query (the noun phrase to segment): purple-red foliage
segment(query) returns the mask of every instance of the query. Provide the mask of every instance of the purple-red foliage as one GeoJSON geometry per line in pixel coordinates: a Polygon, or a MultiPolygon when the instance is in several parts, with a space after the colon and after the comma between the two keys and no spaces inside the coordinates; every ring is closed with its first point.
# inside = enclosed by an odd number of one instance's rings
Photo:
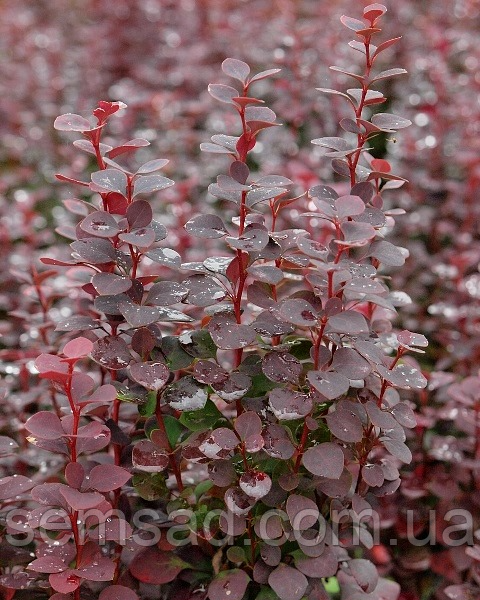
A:
{"type": "Polygon", "coordinates": [[[239,3],[226,1],[129,3],[102,1],[76,7],[60,2],[2,6],[10,61],[3,78],[12,93],[2,102],[7,125],[4,190],[14,192],[15,210],[2,202],[2,253],[11,268],[2,274],[2,297],[7,313],[2,323],[3,400],[0,495],[4,535],[29,538],[23,545],[7,537],[0,543],[1,589],[4,598],[241,600],[323,600],[340,596],[347,600],[472,599],[480,593],[478,530],[480,435],[479,324],[478,165],[478,105],[469,76],[479,59],[475,41],[475,6],[455,2],[454,14],[406,1],[388,7],[369,5],[361,16],[340,18],[354,39],[347,46],[335,27],[333,3],[239,3]],[[444,543],[451,509],[465,511],[473,520],[458,525],[459,544],[444,543]],[[65,191],[61,205],[54,205],[58,164],[65,191]],[[437,540],[421,547],[411,542],[433,531],[437,540]],[[95,97],[123,99],[100,102],[90,118],[86,109],[95,97]],[[372,507],[380,521],[354,521],[372,507]],[[62,144],[66,133],[76,133],[73,152],[62,144]],[[298,541],[324,532],[315,546],[298,541]],[[143,509],[151,522],[147,527],[136,518],[143,509]],[[333,48],[338,62],[326,79],[333,48]],[[265,512],[283,510],[266,522],[265,512]],[[155,528],[161,539],[147,540],[155,528]]]}

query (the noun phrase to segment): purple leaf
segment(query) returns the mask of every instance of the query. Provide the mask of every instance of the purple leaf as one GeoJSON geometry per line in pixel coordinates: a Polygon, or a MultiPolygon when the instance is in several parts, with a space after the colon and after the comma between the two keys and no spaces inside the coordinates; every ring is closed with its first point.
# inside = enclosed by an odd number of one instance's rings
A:
{"type": "Polygon", "coordinates": [[[208,330],[216,346],[223,349],[238,349],[243,348],[253,343],[256,337],[256,331],[250,326],[241,324],[237,324],[233,316],[225,314],[219,314],[213,316],[208,325],[208,330]]]}
{"type": "Polygon", "coordinates": [[[99,600],[139,600],[138,595],[130,588],[126,587],[122,585],[110,585],[102,591],[99,596],[99,600]]]}
{"type": "Polygon", "coordinates": [[[92,264],[103,264],[117,261],[117,257],[114,246],[112,244],[109,240],[100,238],[88,238],[73,242],[70,247],[85,261],[92,264]]]}
{"type": "Polygon", "coordinates": [[[227,237],[224,239],[231,248],[248,252],[259,252],[265,248],[269,241],[269,237],[268,232],[263,228],[259,228],[258,226],[248,225],[244,232],[239,238],[227,237]]]}
{"type": "Polygon", "coordinates": [[[132,359],[127,343],[122,338],[114,336],[107,336],[98,340],[94,343],[91,355],[93,360],[107,369],[116,370],[123,369],[128,366],[132,359]]]}
{"type": "Polygon", "coordinates": [[[92,173],[91,178],[92,183],[90,185],[92,191],[101,192],[115,192],[124,196],[126,195],[127,177],[123,172],[117,169],[110,168],[92,173]]]}
{"type": "Polygon", "coordinates": [[[60,493],[69,505],[74,511],[81,510],[85,510],[97,507],[100,504],[106,500],[102,494],[95,492],[81,492],[65,485],[60,488],[60,493]]]}
{"type": "Polygon", "coordinates": [[[255,436],[261,434],[262,430],[262,422],[259,416],[255,412],[251,411],[244,411],[235,421],[235,429],[242,440],[246,440],[250,437],[255,436]]]}
{"type": "Polygon", "coordinates": [[[225,289],[212,277],[208,275],[198,274],[188,277],[183,283],[189,291],[188,298],[188,302],[193,305],[203,307],[212,305],[217,303],[225,297],[226,293],[225,289]]]}
{"type": "Polygon", "coordinates": [[[232,430],[225,427],[219,427],[221,428],[214,429],[210,435],[203,440],[199,447],[200,451],[207,457],[213,459],[219,459],[226,455],[228,456],[229,452],[237,447],[239,443],[239,439],[232,430]]]}
{"type": "Polygon", "coordinates": [[[41,573],[58,573],[66,570],[67,566],[63,560],[54,556],[45,556],[38,558],[30,563],[27,568],[30,570],[35,571],[41,573]]]}
{"type": "Polygon", "coordinates": [[[347,377],[352,380],[359,380],[364,379],[371,373],[372,369],[371,365],[355,350],[350,348],[338,348],[333,356],[332,366],[335,371],[347,377]]]}
{"type": "Polygon", "coordinates": [[[14,454],[16,449],[18,448],[18,444],[12,439],[6,436],[0,435],[0,456],[5,456],[9,455],[14,454]]]}
{"type": "Polygon", "coordinates": [[[140,194],[150,194],[164,189],[173,185],[175,182],[163,176],[155,174],[156,175],[142,175],[135,178],[133,193],[133,199],[140,194]]]}
{"type": "Polygon", "coordinates": [[[137,469],[144,472],[156,473],[164,471],[168,466],[170,462],[169,456],[161,449],[150,441],[148,440],[141,440],[133,446],[132,455],[132,464],[137,469]]]}
{"type": "Polygon", "coordinates": [[[141,306],[130,301],[123,301],[119,303],[118,307],[121,313],[132,327],[138,328],[139,327],[143,327],[159,321],[160,317],[160,313],[158,307],[145,306],[141,306]]]}
{"type": "Polygon", "coordinates": [[[36,484],[27,477],[16,474],[15,475],[4,477],[0,479],[0,500],[4,500],[16,497],[24,492],[29,490],[36,484]]]}
{"type": "Polygon", "coordinates": [[[234,104],[233,98],[240,96],[238,90],[230,86],[225,85],[221,84],[208,84],[208,90],[209,94],[214,98],[222,102],[230,104],[234,104]]]}
{"type": "Polygon", "coordinates": [[[310,384],[327,399],[332,400],[337,398],[348,392],[350,385],[349,379],[343,375],[339,373],[323,371],[308,371],[307,378],[310,384]]]}
{"type": "Polygon", "coordinates": [[[309,498],[296,494],[291,494],[287,500],[285,509],[294,531],[302,531],[313,527],[318,521],[320,513],[316,503],[309,498]]]}
{"type": "Polygon", "coordinates": [[[225,493],[224,497],[225,503],[229,511],[235,515],[239,516],[242,515],[247,514],[255,503],[255,499],[246,495],[240,487],[230,487],[225,493]]]}
{"type": "Polygon", "coordinates": [[[188,232],[197,237],[209,239],[213,239],[222,237],[228,233],[222,220],[219,216],[211,214],[201,214],[191,219],[185,224],[185,228],[188,232]]]}
{"type": "Polygon", "coordinates": [[[87,131],[91,129],[91,125],[89,121],[83,117],[77,114],[70,113],[66,113],[56,118],[54,122],[54,128],[60,131],[69,131],[82,132],[87,131]]]}
{"type": "Polygon", "coordinates": [[[382,365],[378,365],[377,369],[379,373],[383,378],[394,386],[403,389],[422,389],[426,387],[427,381],[425,377],[415,368],[406,364],[403,364],[397,365],[391,371],[382,365]]]}
{"type": "Polygon", "coordinates": [[[148,251],[145,255],[153,261],[175,269],[181,267],[181,256],[175,251],[169,248],[158,248],[148,251]]]}
{"type": "Polygon", "coordinates": [[[357,415],[340,406],[335,411],[328,414],[326,420],[331,433],[340,440],[348,443],[361,441],[363,437],[363,427],[361,421],[357,415]]]}
{"type": "Polygon", "coordinates": [[[222,65],[222,69],[225,74],[240,81],[241,81],[244,85],[246,81],[250,72],[250,67],[244,62],[240,60],[231,58],[228,58],[223,61],[222,65]]]}
{"type": "Polygon", "coordinates": [[[281,317],[287,321],[296,325],[311,327],[317,326],[318,318],[318,314],[312,305],[308,302],[300,298],[295,298],[284,301],[281,305],[279,310],[281,317]]]}
{"type": "Polygon", "coordinates": [[[154,284],[150,289],[147,296],[146,303],[162,306],[167,306],[178,303],[185,299],[189,292],[189,290],[185,285],[171,281],[161,281],[161,282],[154,284]]]}
{"type": "Polygon", "coordinates": [[[93,277],[91,283],[100,295],[116,295],[128,291],[132,286],[132,280],[127,277],[116,275],[112,273],[100,273],[96,273],[93,277]]]}
{"type": "Polygon", "coordinates": [[[154,243],[155,239],[155,234],[154,230],[150,227],[143,227],[143,228],[132,230],[127,233],[122,233],[118,236],[120,240],[128,244],[141,248],[145,249],[150,247],[154,243]]]}
{"type": "Polygon", "coordinates": [[[268,579],[269,584],[273,590],[281,600],[300,600],[303,596],[308,586],[308,579],[299,571],[292,567],[282,563],[271,573],[268,579]]]}
{"type": "Polygon", "coordinates": [[[265,356],[262,362],[262,372],[272,381],[283,383],[287,382],[294,383],[298,383],[301,374],[303,369],[302,364],[292,355],[286,352],[268,352],[265,356]]]}
{"type": "Polygon", "coordinates": [[[311,448],[307,449],[302,458],[303,464],[308,471],[313,474],[331,479],[339,479],[342,474],[344,466],[344,455],[340,446],[334,443],[329,442],[325,442],[311,448]]]}
{"type": "Polygon", "coordinates": [[[387,113],[377,113],[371,117],[371,121],[374,125],[383,131],[390,132],[394,132],[400,129],[407,127],[411,125],[411,121],[402,117],[397,116],[393,114],[387,113]]]}
{"type": "Polygon", "coordinates": [[[346,310],[329,317],[326,331],[338,333],[342,334],[355,335],[369,332],[369,328],[365,317],[360,313],[353,310],[346,310]]]}
{"type": "Polygon", "coordinates": [[[25,424],[25,427],[33,436],[48,440],[55,440],[60,438],[66,434],[59,418],[56,414],[46,411],[40,411],[29,418],[25,424]]]}
{"type": "Polygon", "coordinates": [[[144,174],[148,174],[153,172],[162,168],[167,164],[168,164],[169,160],[165,159],[155,159],[149,161],[145,163],[136,171],[136,175],[144,174]]]}
{"type": "Polygon", "coordinates": [[[115,237],[120,231],[116,220],[111,214],[105,211],[95,211],[87,216],[81,221],[80,226],[83,231],[97,237],[106,238],[115,237]]]}
{"type": "Polygon", "coordinates": [[[268,494],[272,486],[272,482],[269,476],[263,472],[255,471],[248,471],[240,477],[239,485],[245,494],[258,500],[268,494]]]}
{"type": "Polygon", "coordinates": [[[276,388],[269,393],[269,404],[277,419],[285,421],[303,418],[311,412],[313,404],[312,400],[309,396],[291,390],[279,388],[276,388]]]}
{"type": "Polygon", "coordinates": [[[281,460],[288,460],[295,454],[295,448],[288,435],[284,427],[269,422],[266,426],[263,432],[264,445],[263,450],[267,454],[273,458],[281,460]]]}
{"type": "Polygon", "coordinates": [[[170,372],[168,368],[164,363],[158,362],[149,362],[135,363],[130,366],[130,374],[135,381],[147,389],[155,391],[158,391],[163,388],[169,379],[170,375],[170,372]]]}
{"type": "Polygon", "coordinates": [[[207,595],[210,600],[242,600],[249,584],[250,578],[243,570],[237,569],[222,571],[211,581],[208,587],[207,595]]]}
{"type": "Polygon", "coordinates": [[[97,465],[90,471],[88,484],[90,488],[100,492],[108,492],[120,488],[131,478],[131,474],[125,469],[119,466],[110,464],[106,465],[97,465]]]}
{"type": "Polygon", "coordinates": [[[338,568],[338,560],[334,552],[328,547],[325,548],[321,555],[317,557],[300,556],[295,559],[295,565],[299,571],[308,577],[314,578],[331,577],[336,575],[338,568]]]}
{"type": "Polygon", "coordinates": [[[130,229],[136,229],[150,226],[153,218],[153,212],[150,204],[144,200],[138,200],[131,203],[128,207],[126,212],[126,216],[130,229]]]}

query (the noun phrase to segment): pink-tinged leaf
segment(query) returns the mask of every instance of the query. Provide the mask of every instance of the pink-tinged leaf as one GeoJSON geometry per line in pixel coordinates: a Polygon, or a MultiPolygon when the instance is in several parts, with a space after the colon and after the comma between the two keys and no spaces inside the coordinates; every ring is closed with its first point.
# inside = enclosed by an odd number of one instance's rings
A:
{"type": "Polygon", "coordinates": [[[150,204],[144,200],[138,200],[131,203],[128,207],[126,212],[126,216],[130,229],[136,229],[150,226],[153,218],[153,212],[150,204]]]}
{"type": "Polygon", "coordinates": [[[111,214],[105,211],[96,211],[86,216],[80,223],[80,228],[87,233],[94,236],[102,238],[108,238],[115,237],[120,231],[116,220],[111,214]]]}
{"type": "Polygon", "coordinates": [[[220,189],[224,191],[231,192],[236,192],[249,191],[251,188],[251,186],[240,183],[237,180],[230,176],[224,175],[219,175],[217,178],[217,183],[220,189]]]}
{"type": "Polygon", "coordinates": [[[59,418],[55,413],[46,411],[40,411],[29,418],[25,424],[25,427],[29,433],[38,438],[49,440],[55,440],[60,438],[66,434],[59,418]]]}
{"type": "Polygon", "coordinates": [[[347,15],[342,15],[340,19],[341,23],[348,28],[355,32],[363,30],[365,28],[365,24],[364,22],[354,18],[346,16],[347,15]]]}
{"type": "Polygon", "coordinates": [[[358,246],[366,245],[369,240],[373,239],[376,235],[376,231],[371,224],[357,221],[347,221],[341,224],[341,229],[344,236],[344,241],[339,241],[338,243],[347,245],[358,246]]]}
{"type": "Polygon", "coordinates": [[[225,297],[226,293],[225,289],[212,277],[208,275],[199,274],[191,276],[182,283],[189,289],[188,300],[189,304],[202,307],[209,306],[217,303],[225,297]]]}
{"type": "Polygon", "coordinates": [[[91,185],[87,182],[84,182],[64,175],[62,174],[56,174],[55,177],[57,180],[71,183],[79,185],[86,187],[88,187],[91,185]]]}
{"type": "Polygon", "coordinates": [[[262,188],[257,188],[247,193],[246,205],[250,208],[261,202],[275,198],[282,195],[286,193],[286,191],[284,188],[276,187],[266,188],[268,187],[260,187],[262,188]]]}
{"type": "Polygon", "coordinates": [[[363,75],[359,75],[355,73],[349,71],[341,67],[335,66],[329,66],[330,70],[337,72],[339,72],[343,74],[353,78],[363,84],[365,79],[363,75]]]}
{"type": "Polygon", "coordinates": [[[226,456],[234,449],[238,446],[239,442],[238,438],[232,430],[225,427],[220,427],[213,430],[210,436],[206,437],[199,446],[199,450],[208,458],[214,459],[216,460],[226,456]]]}
{"type": "Polygon", "coordinates": [[[258,414],[252,411],[245,411],[236,419],[234,425],[235,429],[242,440],[246,440],[250,437],[255,436],[261,434],[262,430],[262,422],[258,414]]]}
{"type": "Polygon", "coordinates": [[[5,477],[0,479],[0,500],[3,500],[13,498],[31,489],[35,484],[28,477],[16,474],[14,475],[5,477]]]}
{"type": "Polygon", "coordinates": [[[250,171],[247,165],[240,161],[236,160],[230,165],[229,174],[233,179],[241,184],[245,184],[249,176],[250,171]]]}
{"type": "Polygon", "coordinates": [[[158,249],[151,250],[146,253],[146,256],[155,262],[162,264],[171,268],[179,268],[181,265],[181,256],[175,251],[169,248],[156,248],[158,249]]]}
{"type": "Polygon", "coordinates": [[[91,581],[109,581],[113,580],[115,573],[116,563],[108,557],[98,555],[94,557],[92,562],[73,570],[76,575],[84,579],[91,581]]]}
{"type": "Polygon", "coordinates": [[[67,566],[63,560],[54,556],[45,556],[36,559],[30,563],[27,568],[30,570],[35,571],[39,573],[58,573],[66,570],[67,566]]]}
{"type": "Polygon", "coordinates": [[[133,446],[132,455],[132,464],[137,469],[144,472],[156,473],[164,471],[168,467],[170,460],[168,455],[160,448],[148,440],[141,440],[133,446]]]}
{"type": "Polygon", "coordinates": [[[295,452],[295,448],[288,435],[284,427],[273,423],[266,424],[266,426],[262,434],[264,441],[263,451],[270,456],[278,460],[289,460],[295,452]]]}
{"type": "Polygon", "coordinates": [[[288,322],[301,326],[312,327],[316,326],[318,319],[318,314],[314,307],[308,302],[300,298],[296,298],[292,299],[289,299],[283,302],[280,307],[280,316],[288,322]]]}
{"type": "Polygon", "coordinates": [[[256,280],[273,285],[277,285],[283,279],[284,275],[282,270],[274,266],[266,265],[251,266],[247,270],[256,280]]]}
{"type": "Polygon", "coordinates": [[[64,382],[68,376],[68,365],[57,356],[50,354],[40,354],[35,361],[35,367],[39,372],[41,377],[51,379],[58,382],[64,382]]]}
{"type": "Polygon", "coordinates": [[[0,435],[0,456],[5,456],[9,455],[14,454],[18,446],[17,442],[10,438],[6,436],[0,435]]]}
{"type": "Polygon", "coordinates": [[[240,516],[249,513],[256,500],[251,497],[246,495],[240,487],[230,487],[225,493],[224,497],[225,503],[229,511],[235,515],[240,516]]]}
{"type": "Polygon", "coordinates": [[[92,183],[90,185],[92,191],[101,192],[115,192],[125,196],[127,184],[127,177],[125,173],[117,169],[110,168],[92,173],[91,178],[92,183]]]}
{"type": "Polygon", "coordinates": [[[97,292],[101,295],[116,295],[128,291],[132,286],[132,281],[129,277],[121,276],[111,273],[101,272],[103,273],[96,273],[93,277],[91,282],[97,292]]]}
{"type": "Polygon", "coordinates": [[[332,367],[336,372],[341,374],[352,380],[357,380],[364,379],[371,373],[372,369],[370,363],[366,360],[355,350],[351,348],[338,348],[333,357],[332,367]]]}
{"type": "Polygon", "coordinates": [[[379,128],[383,131],[390,132],[394,132],[400,129],[407,127],[411,125],[411,121],[402,117],[393,114],[387,113],[377,113],[371,117],[371,121],[375,126],[379,128]]]}
{"type": "Polygon", "coordinates": [[[167,164],[168,164],[169,160],[165,159],[155,159],[145,163],[136,171],[136,175],[145,174],[149,174],[158,170],[162,168],[167,164]]]}
{"type": "Polygon", "coordinates": [[[368,256],[374,257],[382,263],[388,266],[401,266],[405,263],[408,253],[405,249],[396,246],[388,241],[382,240],[375,240],[371,245],[368,252],[368,256]]]}
{"type": "Polygon", "coordinates": [[[367,322],[363,315],[353,310],[347,310],[332,316],[330,316],[328,320],[327,331],[343,334],[356,335],[363,333],[368,333],[369,330],[367,322]]]}
{"type": "Polygon", "coordinates": [[[241,324],[237,324],[233,316],[223,314],[219,314],[213,316],[208,325],[208,330],[216,346],[223,349],[237,349],[244,348],[254,342],[256,338],[256,331],[250,326],[241,324]]]}
{"type": "Polygon", "coordinates": [[[314,526],[318,521],[320,513],[317,504],[309,498],[296,494],[291,494],[287,500],[285,509],[294,531],[303,531],[314,526]]]}
{"type": "Polygon", "coordinates": [[[365,593],[371,593],[376,589],[379,579],[377,568],[371,561],[364,559],[353,559],[348,562],[348,569],[355,580],[365,593]]]}
{"type": "Polygon", "coordinates": [[[148,248],[154,243],[155,239],[155,233],[153,229],[149,227],[146,227],[138,229],[132,230],[127,233],[123,233],[119,234],[119,239],[124,242],[143,249],[148,248]]]}
{"type": "Polygon", "coordinates": [[[365,403],[365,409],[371,421],[374,425],[383,429],[391,429],[395,428],[395,420],[392,415],[388,412],[380,408],[375,401],[370,400],[365,403]]]}
{"type": "Polygon", "coordinates": [[[150,145],[150,142],[145,139],[141,138],[138,138],[131,140],[124,143],[120,146],[113,148],[106,153],[109,158],[113,159],[123,154],[134,151],[141,147],[145,147],[150,145]]]}
{"type": "Polygon", "coordinates": [[[416,426],[417,420],[414,411],[405,403],[400,402],[392,409],[392,413],[398,423],[404,427],[408,428],[412,428],[416,426]]]}
{"type": "Polygon", "coordinates": [[[66,595],[76,590],[80,585],[80,578],[74,574],[73,569],[67,569],[60,573],[54,573],[49,576],[49,582],[52,588],[56,591],[66,595]]]}
{"type": "Polygon", "coordinates": [[[78,489],[82,486],[85,476],[85,471],[83,467],[80,463],[76,462],[71,462],[66,465],[65,470],[65,478],[68,485],[73,488],[78,489]]]}
{"type": "Polygon", "coordinates": [[[207,595],[210,600],[241,600],[244,596],[251,578],[242,569],[234,569],[232,570],[221,571],[211,582],[208,587],[207,595]]]}
{"type": "Polygon", "coordinates": [[[126,587],[122,585],[110,585],[99,594],[99,600],[139,600],[139,596],[130,588],[126,587]]]}
{"type": "Polygon", "coordinates": [[[281,600],[300,600],[303,596],[308,586],[308,580],[300,571],[288,565],[281,563],[269,576],[268,581],[269,585],[281,600]]]}
{"type": "Polygon", "coordinates": [[[338,560],[333,550],[329,547],[325,547],[325,548],[321,555],[316,557],[300,556],[295,558],[295,565],[298,570],[308,577],[316,578],[331,577],[336,575],[338,568],[338,560]]]}
{"type": "Polygon", "coordinates": [[[428,347],[428,340],[424,335],[408,331],[409,330],[403,330],[397,334],[397,338],[401,345],[408,348],[411,347],[428,347]]]}
{"type": "Polygon", "coordinates": [[[83,337],[79,337],[70,341],[64,346],[62,351],[64,355],[68,358],[82,358],[88,356],[92,351],[93,347],[93,343],[88,339],[83,337]]]}
{"type": "Polygon", "coordinates": [[[263,228],[250,225],[245,229],[243,234],[238,238],[228,236],[224,239],[230,247],[238,250],[242,250],[246,252],[259,252],[265,248],[269,242],[269,236],[267,231],[263,228]]]}
{"type": "Polygon", "coordinates": [[[130,326],[136,328],[150,325],[159,321],[160,315],[159,309],[156,307],[138,305],[129,300],[127,301],[121,301],[118,306],[121,313],[126,319],[130,326]]]}
{"type": "Polygon", "coordinates": [[[133,197],[135,197],[140,194],[150,194],[164,189],[174,185],[174,181],[160,175],[143,175],[135,178],[134,186],[133,197]]]}
{"type": "Polygon", "coordinates": [[[109,464],[110,465],[96,465],[89,473],[88,487],[99,492],[108,492],[122,487],[131,477],[130,472],[123,468],[118,466],[109,464]]]}
{"type": "Polygon", "coordinates": [[[188,568],[190,565],[174,554],[169,552],[165,552],[160,550],[155,546],[144,549],[137,553],[130,564],[130,572],[135,578],[144,583],[156,585],[161,585],[173,581],[183,569],[188,568]]]}
{"type": "Polygon", "coordinates": [[[393,68],[383,71],[382,71],[375,76],[371,81],[373,82],[388,78],[399,75],[406,74],[408,73],[405,69],[401,68],[393,68]]]}
{"type": "Polygon", "coordinates": [[[348,378],[341,374],[333,372],[321,371],[309,371],[307,377],[310,384],[327,399],[332,400],[337,398],[348,392],[350,386],[350,382],[348,378]]]}
{"type": "Polygon", "coordinates": [[[251,386],[252,382],[251,378],[243,373],[234,372],[225,380],[211,384],[217,395],[227,402],[233,402],[244,397],[248,390],[251,386]]]}
{"type": "Polygon", "coordinates": [[[240,476],[239,485],[245,494],[256,499],[260,499],[268,494],[272,486],[272,482],[269,476],[263,472],[255,471],[249,471],[240,476]]]}
{"type": "Polygon", "coordinates": [[[221,84],[208,84],[208,91],[211,96],[217,100],[221,102],[230,104],[234,104],[233,98],[239,97],[239,92],[233,87],[221,84]]]}
{"type": "Polygon", "coordinates": [[[222,69],[225,74],[231,77],[240,81],[241,81],[244,85],[246,81],[250,72],[250,67],[244,62],[240,60],[231,58],[228,58],[223,61],[222,65],[222,69]]]}
{"type": "Polygon", "coordinates": [[[112,244],[109,240],[100,238],[86,238],[74,242],[70,245],[74,252],[78,254],[80,258],[89,263],[94,264],[104,264],[114,262],[116,261],[117,257],[114,246],[112,244]]]}
{"type": "Polygon", "coordinates": [[[412,455],[410,449],[404,443],[399,440],[389,438],[385,437],[380,438],[380,439],[387,450],[395,457],[406,464],[410,464],[412,460],[412,455]]]}
{"type": "Polygon", "coordinates": [[[149,390],[158,391],[164,387],[170,376],[170,372],[168,368],[164,363],[147,361],[143,363],[135,363],[130,366],[130,374],[135,381],[149,390]]]}
{"type": "Polygon", "coordinates": [[[471,584],[457,584],[455,585],[451,585],[445,588],[444,591],[445,595],[451,600],[478,600],[478,587],[471,584]]]}
{"type": "Polygon", "coordinates": [[[216,215],[207,214],[203,214],[192,218],[185,224],[185,228],[188,232],[197,237],[209,239],[213,239],[222,237],[228,233],[221,218],[216,215]]]}
{"type": "Polygon", "coordinates": [[[128,346],[122,338],[114,336],[107,336],[98,340],[94,343],[91,355],[93,360],[107,369],[117,370],[126,368],[128,366],[132,359],[128,346]]]}
{"type": "Polygon", "coordinates": [[[313,404],[311,398],[304,394],[287,389],[280,388],[276,388],[269,393],[269,404],[277,419],[283,421],[300,419],[305,417],[311,412],[313,404]]]}
{"type": "Polygon", "coordinates": [[[274,75],[280,72],[282,70],[280,69],[270,69],[258,73],[254,76],[249,79],[249,83],[253,83],[254,82],[274,75]]]}
{"type": "Polygon", "coordinates": [[[401,39],[401,36],[399,37],[387,40],[379,45],[376,49],[372,57],[373,59],[377,57],[379,53],[380,53],[386,49],[394,44],[401,39]]]}
{"type": "Polygon", "coordinates": [[[56,118],[54,122],[54,129],[61,131],[68,131],[83,132],[91,129],[91,125],[89,121],[83,117],[77,114],[70,113],[66,113],[56,118]]]}
{"type": "Polygon", "coordinates": [[[74,510],[85,510],[97,507],[100,504],[105,501],[104,496],[96,492],[82,492],[64,485],[60,490],[61,494],[70,507],[74,510]]]}
{"type": "Polygon", "coordinates": [[[426,387],[428,382],[424,376],[415,368],[406,364],[396,365],[392,371],[382,365],[378,365],[377,369],[380,375],[387,381],[394,386],[403,389],[422,389],[426,387]]]}
{"type": "Polygon", "coordinates": [[[364,8],[363,15],[364,18],[372,21],[378,18],[387,12],[387,8],[383,5],[378,3],[374,3],[364,8]]]}
{"type": "Polygon", "coordinates": [[[362,214],[365,210],[365,204],[362,199],[358,196],[352,195],[347,195],[339,197],[335,200],[335,204],[337,212],[338,217],[342,218],[354,216],[362,214]]]}
{"type": "Polygon", "coordinates": [[[363,427],[360,418],[354,413],[341,407],[327,415],[326,420],[331,433],[340,440],[347,443],[360,442],[363,437],[363,427]]]}
{"type": "Polygon", "coordinates": [[[146,301],[149,304],[153,304],[159,306],[167,306],[178,303],[185,299],[189,292],[189,290],[185,285],[171,281],[162,281],[155,284],[149,290],[146,301]]]}
{"type": "Polygon", "coordinates": [[[382,467],[376,464],[365,464],[362,470],[362,478],[369,486],[374,487],[378,487],[383,485],[385,479],[382,467]]]}
{"type": "Polygon", "coordinates": [[[341,447],[337,444],[329,442],[325,442],[311,448],[307,449],[302,458],[303,464],[308,471],[313,474],[331,479],[339,479],[343,472],[344,464],[344,455],[341,447]]]}
{"type": "Polygon", "coordinates": [[[98,422],[93,421],[78,429],[77,446],[77,454],[86,453],[93,453],[103,448],[109,444],[111,436],[111,433],[108,427],[98,422]]]}

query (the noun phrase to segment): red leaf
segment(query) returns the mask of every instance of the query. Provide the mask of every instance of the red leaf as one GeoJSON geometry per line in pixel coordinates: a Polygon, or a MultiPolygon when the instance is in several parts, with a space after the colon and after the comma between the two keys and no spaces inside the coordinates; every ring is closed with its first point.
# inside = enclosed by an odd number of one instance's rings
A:
{"type": "Polygon", "coordinates": [[[189,567],[189,565],[173,553],[164,552],[155,547],[149,547],[142,550],[135,556],[130,564],[130,571],[133,576],[141,582],[155,585],[159,585],[173,581],[182,570],[189,567]]]}

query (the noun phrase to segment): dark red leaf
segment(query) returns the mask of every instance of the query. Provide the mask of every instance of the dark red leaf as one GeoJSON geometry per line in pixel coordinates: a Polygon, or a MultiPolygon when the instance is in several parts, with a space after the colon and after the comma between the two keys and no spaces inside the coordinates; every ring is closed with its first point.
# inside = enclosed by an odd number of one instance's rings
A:
{"type": "Polygon", "coordinates": [[[308,471],[315,475],[325,477],[331,479],[339,479],[343,471],[344,465],[344,455],[341,447],[337,444],[329,442],[325,442],[311,448],[307,449],[302,458],[302,462],[308,471]]]}

